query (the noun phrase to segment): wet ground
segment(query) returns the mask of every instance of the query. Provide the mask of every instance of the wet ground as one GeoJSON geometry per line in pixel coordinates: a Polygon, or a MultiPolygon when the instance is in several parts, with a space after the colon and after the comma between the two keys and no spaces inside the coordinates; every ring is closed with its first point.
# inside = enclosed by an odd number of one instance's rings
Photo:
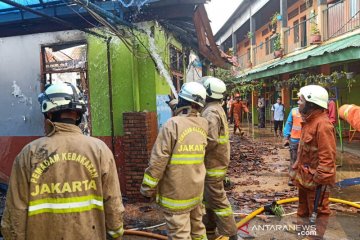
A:
{"type": "MultiPolygon", "coordinates": [[[[233,207],[237,221],[258,208],[271,203],[272,201],[297,196],[297,189],[288,185],[289,149],[282,146],[282,138],[274,136],[270,128],[263,129],[251,128],[244,125],[242,130],[246,133],[243,137],[236,135],[231,135],[231,162],[228,173],[233,185],[227,193],[233,207]]],[[[298,223],[296,215],[297,202],[284,204],[285,216],[281,218],[267,215],[262,215],[255,218],[240,230],[239,234],[245,239],[262,239],[266,240],[285,239],[303,239],[306,232],[302,236],[285,230],[298,223]]],[[[360,239],[360,210],[340,204],[331,204],[333,212],[328,223],[324,238],[331,240],[355,240],[360,239]]],[[[155,205],[141,204],[126,205],[126,214],[125,218],[126,228],[130,228],[156,225],[164,222],[161,213],[155,205]]],[[[360,156],[345,152],[341,154],[340,150],[337,154],[337,181],[352,178],[360,177],[360,156]]],[[[355,185],[342,188],[336,187],[331,190],[331,197],[343,199],[356,202],[360,201],[360,185],[355,185]]],[[[346,144],[346,149],[360,149],[360,143],[352,143],[358,145],[346,144]]],[[[152,229],[159,233],[164,233],[164,226],[152,229]]],[[[137,239],[131,236],[124,239],[137,239]]]]}
{"type": "MultiPolygon", "coordinates": [[[[276,137],[270,128],[263,129],[251,128],[244,125],[243,130],[246,134],[242,137],[235,135],[231,135],[231,162],[228,174],[234,186],[227,192],[235,213],[236,220],[239,221],[248,214],[260,207],[269,204],[273,201],[297,196],[297,188],[288,186],[289,150],[282,146],[282,138],[276,137]]],[[[286,216],[281,218],[270,215],[260,215],[252,220],[238,232],[245,239],[281,240],[286,239],[304,239],[306,232],[300,235],[286,231],[287,228],[293,228],[299,222],[296,216],[297,202],[282,205],[286,216]]],[[[331,208],[333,212],[328,223],[324,238],[330,240],[360,240],[360,210],[340,204],[332,204],[331,208]]],[[[164,222],[162,215],[155,204],[126,204],[125,225],[127,229],[157,225],[164,222]]],[[[346,152],[337,152],[337,181],[352,178],[360,177],[360,155],[356,155],[346,152]]],[[[360,202],[360,185],[355,185],[342,188],[336,187],[331,190],[331,197],[356,202],[360,202]]],[[[346,149],[353,149],[355,153],[360,147],[360,143],[346,144],[346,149]]],[[[147,229],[164,235],[165,226],[147,229]]],[[[126,239],[141,239],[129,235],[126,239]]]]}

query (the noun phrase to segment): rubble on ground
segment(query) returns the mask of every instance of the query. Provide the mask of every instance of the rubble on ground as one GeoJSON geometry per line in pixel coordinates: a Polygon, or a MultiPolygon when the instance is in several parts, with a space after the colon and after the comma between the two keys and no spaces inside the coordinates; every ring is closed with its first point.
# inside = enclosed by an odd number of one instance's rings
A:
{"type": "MultiPolygon", "coordinates": [[[[234,183],[232,189],[227,192],[229,198],[234,207],[239,209],[243,212],[248,213],[257,209],[258,208],[271,203],[276,200],[289,198],[297,196],[297,191],[295,187],[289,188],[285,183],[275,183],[273,184],[276,189],[269,188],[261,183],[260,176],[265,176],[268,174],[274,174],[275,171],[281,175],[286,176],[288,169],[287,165],[273,167],[272,163],[277,164],[281,158],[278,154],[278,152],[280,145],[273,142],[258,141],[254,141],[246,137],[241,137],[234,135],[230,137],[231,147],[231,161],[229,165],[228,175],[234,183]],[[253,186],[253,188],[243,191],[238,191],[243,186],[253,186]]],[[[292,212],[296,209],[297,205],[284,205],[285,210],[292,212]]]]}

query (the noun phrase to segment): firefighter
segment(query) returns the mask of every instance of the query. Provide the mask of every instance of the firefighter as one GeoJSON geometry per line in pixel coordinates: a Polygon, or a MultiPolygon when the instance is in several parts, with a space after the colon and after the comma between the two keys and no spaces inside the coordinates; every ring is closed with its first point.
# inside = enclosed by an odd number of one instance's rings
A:
{"type": "Polygon", "coordinates": [[[299,146],[297,160],[292,167],[291,175],[298,187],[299,195],[299,203],[297,213],[298,217],[307,218],[313,215],[315,206],[317,205],[317,215],[316,228],[317,234],[316,239],[322,238],[326,229],[328,218],[330,214],[329,201],[329,185],[334,185],[336,172],[335,162],[336,152],[335,133],[333,125],[331,124],[326,111],[328,104],[328,93],[323,87],[316,85],[308,85],[300,89],[299,96],[299,110],[303,118],[302,127],[302,131],[299,146]],[[314,198],[316,194],[321,191],[321,196],[315,204],[314,198]]]}
{"type": "Polygon", "coordinates": [[[154,198],[156,195],[156,201],[163,211],[167,226],[169,239],[206,239],[206,231],[202,219],[204,212],[204,208],[202,204],[204,187],[204,181],[206,172],[204,162],[205,150],[207,143],[208,124],[206,120],[200,116],[200,109],[204,106],[206,95],[206,91],[200,83],[192,82],[184,84],[179,94],[179,100],[176,109],[174,109],[174,117],[170,118],[161,128],[153,148],[150,159],[149,166],[145,171],[140,191],[145,197],[154,198]]]}
{"type": "Polygon", "coordinates": [[[360,131],[360,120],[359,122],[360,116],[360,107],[355,105],[351,105],[345,104],[339,108],[339,116],[344,120],[348,122],[356,131],[360,131]]]}
{"type": "MultiPolygon", "coordinates": [[[[214,77],[203,77],[202,79],[207,95],[205,108],[203,109],[202,116],[207,119],[209,124],[208,143],[205,156],[205,161],[206,173],[204,199],[206,210],[206,214],[204,217],[204,221],[208,235],[214,234],[217,226],[219,234],[230,237],[231,240],[237,239],[237,229],[230,203],[227,198],[223,183],[230,160],[230,153],[229,132],[226,115],[221,105],[223,94],[226,90],[226,86],[223,81],[214,77]]],[[[240,120],[237,116],[237,122],[240,120]]]]}
{"type": "Polygon", "coordinates": [[[248,113],[249,111],[247,107],[240,99],[240,94],[238,93],[236,94],[235,95],[235,101],[232,103],[230,111],[231,115],[233,115],[234,121],[234,128],[233,133],[236,134],[236,130],[239,129],[239,134],[242,135],[245,133],[241,131],[240,124],[242,115],[242,111],[244,111],[248,113]]]}
{"type": "MultiPolygon", "coordinates": [[[[296,108],[291,109],[286,122],[284,132],[284,146],[289,146],[290,154],[290,163],[289,170],[291,170],[291,166],[296,162],[297,156],[298,147],[301,135],[301,128],[302,118],[298,107],[294,107],[296,108]]],[[[290,179],[288,183],[289,186],[294,186],[294,185],[291,179],[290,179]]]]}
{"type": "Polygon", "coordinates": [[[86,105],[80,91],[70,83],[57,83],[49,86],[39,97],[42,112],[46,119],[46,136],[36,140],[25,146],[15,159],[10,177],[5,209],[1,224],[3,237],[8,240],[26,240],[67,239],[71,240],[86,239],[106,239],[106,235],[110,235],[114,239],[121,239],[124,231],[122,218],[124,210],[114,158],[112,153],[105,143],[98,139],[83,135],[79,127],[82,115],[86,110],[86,105]]]}

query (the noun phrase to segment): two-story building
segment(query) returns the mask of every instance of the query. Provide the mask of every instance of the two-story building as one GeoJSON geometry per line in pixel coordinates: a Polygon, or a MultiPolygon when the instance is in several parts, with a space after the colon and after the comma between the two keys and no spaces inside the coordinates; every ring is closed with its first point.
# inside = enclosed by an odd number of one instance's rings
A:
{"type": "Polygon", "coordinates": [[[243,1],[224,25],[216,34],[215,39],[225,52],[230,52],[236,55],[239,66],[233,70],[236,87],[233,91],[239,91],[248,99],[252,106],[253,118],[253,124],[257,123],[257,114],[256,107],[258,94],[264,95],[267,103],[267,119],[270,119],[270,108],[278,96],[282,96],[287,111],[297,103],[297,91],[303,85],[313,83],[320,84],[329,88],[332,97],[340,104],[349,103],[360,104],[360,98],[358,94],[360,87],[359,71],[360,67],[360,0],[269,0],[257,0],[253,1],[243,1]]]}

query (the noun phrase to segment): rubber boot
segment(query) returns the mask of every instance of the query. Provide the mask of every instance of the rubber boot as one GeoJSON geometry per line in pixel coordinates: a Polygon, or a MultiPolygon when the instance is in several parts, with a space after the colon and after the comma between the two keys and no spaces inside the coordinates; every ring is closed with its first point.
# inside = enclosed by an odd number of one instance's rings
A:
{"type": "Polygon", "coordinates": [[[238,130],[239,128],[240,136],[243,136],[244,134],[244,133],[239,126],[238,130]]]}

